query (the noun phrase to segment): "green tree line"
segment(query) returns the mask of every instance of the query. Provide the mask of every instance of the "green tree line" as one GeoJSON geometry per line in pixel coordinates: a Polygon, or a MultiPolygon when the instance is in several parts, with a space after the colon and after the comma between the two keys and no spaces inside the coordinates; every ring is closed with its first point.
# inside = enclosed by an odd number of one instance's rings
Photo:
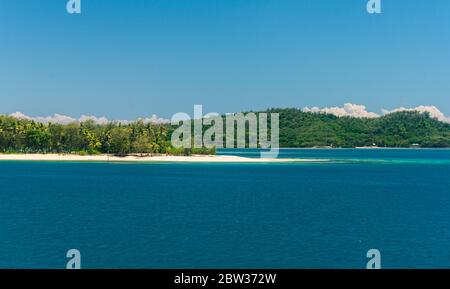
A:
{"type": "Polygon", "coordinates": [[[77,122],[63,125],[53,123],[45,124],[25,119],[19,119],[8,116],[0,116],[0,152],[5,153],[62,153],[95,154],[105,153],[119,155],[137,154],[144,155],[160,154],[179,155],[202,154],[215,154],[215,149],[174,148],[170,142],[170,134],[173,129],[169,124],[155,124],[138,121],[128,124],[116,123],[112,122],[101,126],[90,120],[81,123],[77,122]]]}
{"type": "MultiPolygon", "coordinates": [[[[129,124],[111,123],[100,125],[92,121],[78,122],[64,125],[51,123],[45,124],[25,119],[19,119],[8,116],[0,116],[0,153],[68,153],[91,154],[106,153],[119,155],[136,154],[146,155],[153,154],[187,155],[194,154],[215,154],[215,149],[174,148],[170,142],[171,134],[176,127],[169,124],[155,124],[138,121],[129,124]]],[[[280,147],[318,147],[322,146],[345,147],[371,146],[374,144],[381,147],[409,147],[416,144],[422,147],[450,147],[450,124],[441,122],[433,118],[427,113],[409,111],[392,113],[376,118],[365,118],[339,117],[329,114],[321,114],[305,112],[299,109],[289,108],[285,109],[268,109],[265,113],[280,113],[280,147]]]]}
{"type": "Polygon", "coordinates": [[[280,147],[315,147],[319,146],[348,147],[371,146],[375,144],[381,147],[409,147],[416,144],[422,147],[450,147],[450,124],[439,121],[428,114],[414,111],[408,111],[392,113],[376,118],[339,117],[329,114],[323,114],[304,112],[299,109],[270,109],[266,112],[280,113],[280,147]]]}

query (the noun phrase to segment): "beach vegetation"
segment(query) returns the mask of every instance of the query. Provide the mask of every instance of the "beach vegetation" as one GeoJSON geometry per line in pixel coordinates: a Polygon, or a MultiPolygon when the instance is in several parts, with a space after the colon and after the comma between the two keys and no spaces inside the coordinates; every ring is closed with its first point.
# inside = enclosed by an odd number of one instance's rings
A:
{"type": "MultiPolygon", "coordinates": [[[[184,148],[175,148],[171,146],[169,135],[171,129],[168,124],[161,124],[145,123],[141,120],[127,124],[116,122],[100,125],[91,120],[66,124],[49,123],[45,124],[27,119],[20,119],[9,116],[0,116],[0,153],[69,153],[83,155],[110,154],[121,156],[126,156],[131,154],[141,156],[169,154],[182,155],[187,154],[184,148]]],[[[196,154],[205,154],[215,152],[211,149],[195,151],[196,154]]],[[[191,154],[191,149],[187,149],[189,154],[191,154]]]]}
{"type": "MultiPolygon", "coordinates": [[[[61,153],[88,154],[109,154],[124,156],[132,154],[141,156],[154,155],[174,155],[187,156],[195,154],[215,154],[217,149],[204,147],[198,148],[175,147],[171,145],[171,135],[179,127],[166,123],[159,124],[140,121],[129,123],[112,122],[100,125],[90,120],[83,122],[75,122],[67,124],[48,123],[44,124],[28,119],[21,119],[2,115],[0,119],[0,153],[61,153]]],[[[280,147],[295,147],[299,148],[316,147],[340,147],[345,148],[374,146],[383,147],[412,147],[445,148],[450,147],[450,124],[439,121],[426,113],[410,111],[397,112],[374,118],[338,117],[334,115],[321,113],[304,112],[300,109],[287,108],[285,109],[268,109],[263,113],[278,113],[280,122],[279,129],[279,141],[280,147]]],[[[204,132],[211,126],[204,126],[204,132]]],[[[269,127],[268,135],[272,134],[269,127]]]]}

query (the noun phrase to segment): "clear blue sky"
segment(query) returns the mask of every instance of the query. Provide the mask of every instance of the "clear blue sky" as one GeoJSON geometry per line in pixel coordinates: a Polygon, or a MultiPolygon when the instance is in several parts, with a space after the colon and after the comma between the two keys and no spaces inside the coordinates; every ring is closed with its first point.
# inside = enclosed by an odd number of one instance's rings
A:
{"type": "Polygon", "coordinates": [[[29,115],[45,115],[57,113],[75,116],[88,114],[126,120],[155,113],[166,118],[179,111],[192,112],[193,104],[204,104],[206,112],[216,111],[221,113],[272,107],[334,106],[349,102],[367,105],[368,109],[379,112],[381,108],[391,109],[400,106],[435,105],[448,115],[450,111],[450,0],[382,0],[383,15],[370,15],[365,11],[366,0],[164,0],[82,0],[82,15],[68,15],[65,10],[66,0],[0,0],[0,113],[23,112],[29,115]]]}

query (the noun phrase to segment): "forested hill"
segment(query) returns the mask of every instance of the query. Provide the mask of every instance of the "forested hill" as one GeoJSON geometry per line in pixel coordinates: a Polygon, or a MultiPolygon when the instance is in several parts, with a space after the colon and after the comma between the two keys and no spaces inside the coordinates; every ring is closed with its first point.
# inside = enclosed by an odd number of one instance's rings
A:
{"type": "MultiPolygon", "coordinates": [[[[133,153],[182,154],[200,153],[207,154],[214,153],[214,149],[185,149],[172,147],[170,140],[172,132],[176,127],[169,124],[152,124],[139,121],[127,124],[113,123],[102,125],[95,124],[92,120],[80,123],[76,122],[64,125],[58,124],[44,124],[25,119],[18,119],[8,116],[0,116],[0,153],[10,152],[29,153],[33,152],[82,153],[94,154],[99,153],[112,153],[122,155],[133,153]]],[[[398,112],[375,118],[337,117],[333,115],[304,112],[299,109],[268,109],[268,113],[280,113],[280,147],[356,147],[376,145],[382,147],[409,147],[415,145],[423,147],[450,147],[450,124],[444,123],[430,117],[428,113],[410,112],[398,112]]]]}
{"type": "Polygon", "coordinates": [[[389,114],[376,118],[367,118],[339,117],[329,114],[323,114],[304,112],[299,109],[270,109],[266,112],[275,112],[280,114],[280,147],[314,147],[321,146],[348,147],[371,146],[374,144],[381,147],[409,147],[414,144],[418,144],[422,147],[450,147],[450,124],[444,123],[430,117],[428,113],[423,113],[411,111],[399,112],[389,114]]]}

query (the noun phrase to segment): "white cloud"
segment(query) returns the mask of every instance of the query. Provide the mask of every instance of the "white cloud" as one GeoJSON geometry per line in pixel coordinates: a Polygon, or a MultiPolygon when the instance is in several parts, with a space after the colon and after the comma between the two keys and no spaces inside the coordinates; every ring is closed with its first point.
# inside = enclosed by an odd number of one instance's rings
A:
{"type": "Polygon", "coordinates": [[[16,112],[9,115],[17,118],[22,119],[33,120],[37,122],[46,123],[51,123],[49,122],[55,123],[66,124],[74,122],[78,121],[77,120],[71,117],[63,115],[57,114],[52,115],[54,116],[50,116],[40,117],[41,116],[35,117],[31,117],[24,114],[20,112],[16,112]]]}
{"type": "Polygon", "coordinates": [[[382,115],[376,113],[367,111],[365,106],[355,104],[347,103],[342,107],[327,107],[323,108],[315,107],[307,107],[303,108],[303,112],[321,113],[325,113],[332,114],[339,117],[350,116],[348,117],[367,118],[373,118],[377,117],[391,113],[403,111],[417,111],[422,113],[429,112],[430,116],[439,120],[443,122],[450,123],[450,117],[444,115],[437,107],[433,106],[420,106],[413,108],[406,108],[402,107],[390,110],[382,109],[382,115]]]}
{"type": "Polygon", "coordinates": [[[144,123],[151,123],[158,124],[169,123],[170,121],[170,120],[162,118],[160,118],[156,115],[154,114],[149,118],[142,118],[142,119],[144,123]]]}
{"type": "Polygon", "coordinates": [[[106,124],[110,121],[105,117],[101,117],[89,116],[83,115],[77,120],[80,122],[84,122],[88,120],[92,120],[93,121],[97,124],[102,125],[106,124]]]}
{"type": "MultiPolygon", "coordinates": [[[[436,106],[420,106],[413,108],[407,108],[401,107],[390,110],[382,109],[382,114],[378,114],[373,112],[368,111],[364,105],[360,105],[347,103],[342,107],[326,107],[322,108],[316,107],[306,107],[301,110],[305,112],[318,113],[325,113],[334,115],[340,117],[349,116],[347,117],[366,118],[374,118],[391,113],[403,111],[417,111],[422,113],[427,112],[429,113],[431,117],[435,118],[443,122],[450,123],[450,117],[445,115],[436,106]]],[[[128,124],[136,120],[109,120],[107,117],[100,117],[83,115],[78,119],[68,116],[59,114],[55,114],[51,116],[43,116],[34,117],[28,116],[20,112],[16,112],[9,115],[21,119],[32,120],[43,123],[53,123],[66,124],[76,122],[82,122],[88,120],[92,120],[97,124],[103,125],[113,121],[128,124]]],[[[152,123],[157,124],[170,123],[169,119],[159,118],[156,114],[149,117],[136,119],[141,120],[145,123],[152,123]]]]}
{"type": "Polygon", "coordinates": [[[303,108],[303,112],[323,113],[332,114],[339,117],[350,116],[348,117],[367,118],[372,118],[380,116],[375,113],[367,111],[365,106],[355,104],[347,103],[342,107],[332,107],[328,108],[328,107],[323,108],[315,107],[310,107],[312,108],[307,107],[303,108]]]}
{"type": "Polygon", "coordinates": [[[433,106],[419,106],[415,108],[406,108],[402,107],[391,110],[386,110],[384,109],[382,110],[383,114],[387,114],[395,112],[406,111],[417,111],[422,113],[427,112],[429,113],[431,117],[435,118],[443,122],[450,123],[450,117],[445,116],[437,107],[433,106]]]}
{"type": "Polygon", "coordinates": [[[31,118],[20,112],[14,112],[16,113],[11,113],[10,116],[18,119],[24,119],[31,120],[31,118]]]}
{"type": "MultiPolygon", "coordinates": [[[[110,120],[105,117],[100,117],[83,115],[78,119],[68,116],[59,114],[55,114],[51,116],[41,116],[33,117],[26,115],[21,112],[16,112],[9,115],[11,116],[20,119],[33,120],[37,122],[43,123],[48,124],[46,123],[50,123],[67,124],[77,122],[83,122],[88,120],[92,120],[97,124],[102,125],[106,124],[112,121],[119,122],[124,124],[128,124],[134,121],[126,120],[110,120]]],[[[142,120],[146,123],[153,123],[158,124],[169,123],[170,121],[166,119],[157,117],[155,114],[150,117],[137,119],[142,120]]]]}

